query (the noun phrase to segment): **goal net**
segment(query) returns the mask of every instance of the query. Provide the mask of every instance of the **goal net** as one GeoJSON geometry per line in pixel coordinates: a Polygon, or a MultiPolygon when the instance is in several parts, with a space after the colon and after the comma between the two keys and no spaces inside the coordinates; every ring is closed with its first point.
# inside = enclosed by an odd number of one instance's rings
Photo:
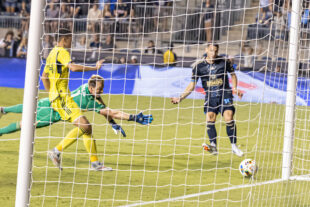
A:
{"type": "MultiPolygon", "coordinates": [[[[140,113],[153,115],[154,121],[147,126],[131,121],[114,119],[128,135],[114,134],[111,125],[103,115],[94,110],[96,102],[91,106],[87,105],[83,113],[91,124],[100,162],[114,170],[101,172],[92,170],[89,155],[84,146],[82,137],[61,153],[62,171],[55,167],[47,155],[74,127],[70,122],[50,120],[50,125],[35,130],[30,190],[30,206],[305,206],[310,205],[310,152],[309,45],[310,3],[304,0],[300,13],[296,14],[300,18],[299,25],[293,25],[294,1],[235,0],[227,1],[217,0],[169,1],[160,0],[146,1],[104,0],[98,1],[58,0],[45,2],[41,59],[41,73],[45,65],[47,57],[55,45],[60,27],[72,31],[72,45],[69,51],[73,63],[90,66],[104,58],[103,66],[98,71],[80,72],[71,72],[68,81],[71,92],[83,85],[87,86],[91,75],[101,75],[105,80],[102,98],[107,108],[135,115],[140,113]],[[235,119],[237,134],[237,147],[244,152],[243,158],[234,155],[226,130],[226,122],[219,112],[216,122],[218,155],[214,156],[202,148],[202,143],[209,143],[204,108],[205,92],[199,80],[192,94],[177,105],[171,104],[171,97],[179,97],[191,81],[193,64],[204,60],[207,42],[216,42],[219,46],[218,55],[233,64],[238,81],[237,89],[243,93],[242,99],[234,93],[235,119]],[[289,180],[282,180],[284,133],[286,129],[286,100],[289,75],[289,61],[294,61],[289,55],[290,27],[300,28],[299,36],[293,44],[298,45],[297,73],[295,117],[288,121],[293,124],[292,159],[289,180]],[[252,178],[243,177],[239,171],[239,165],[243,159],[254,159],[258,166],[258,173],[252,178]]],[[[38,86],[38,101],[49,96],[41,81],[38,86]]],[[[83,96],[74,92],[75,96],[83,96]]],[[[230,85],[232,80],[229,73],[230,85]]]]}

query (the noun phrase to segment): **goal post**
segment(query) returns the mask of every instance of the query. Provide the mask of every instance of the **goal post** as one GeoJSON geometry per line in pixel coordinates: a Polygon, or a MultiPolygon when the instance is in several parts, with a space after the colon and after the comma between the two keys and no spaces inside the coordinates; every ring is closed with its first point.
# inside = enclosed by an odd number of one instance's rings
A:
{"type": "Polygon", "coordinates": [[[299,53],[298,48],[299,48],[299,44],[301,13],[301,0],[292,0],[292,11],[290,31],[289,48],[289,57],[287,81],[287,90],[285,116],[284,138],[283,151],[282,174],[282,180],[287,180],[290,178],[291,172],[292,159],[294,136],[295,117],[296,101],[296,91],[297,81],[299,53]]]}
{"type": "Polygon", "coordinates": [[[22,121],[22,126],[20,140],[19,154],[18,169],[16,190],[16,194],[15,207],[24,207],[29,204],[30,182],[32,170],[31,168],[32,162],[32,153],[34,141],[34,125],[36,116],[35,112],[37,107],[37,103],[36,101],[38,89],[37,89],[40,67],[41,36],[42,32],[43,9],[44,7],[45,1],[39,0],[37,1],[32,1],[31,4],[30,27],[29,28],[29,37],[28,41],[32,44],[29,44],[28,51],[26,67],[25,83],[24,90],[23,110],[22,121]]]}

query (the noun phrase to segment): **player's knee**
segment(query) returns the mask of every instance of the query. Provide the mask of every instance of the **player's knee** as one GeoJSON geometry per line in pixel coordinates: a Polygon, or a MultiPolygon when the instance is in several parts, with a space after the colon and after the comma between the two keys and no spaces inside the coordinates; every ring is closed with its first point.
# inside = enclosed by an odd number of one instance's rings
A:
{"type": "Polygon", "coordinates": [[[234,115],[232,111],[228,111],[228,110],[224,112],[223,116],[226,123],[233,121],[233,115],[234,115]]]}
{"type": "Polygon", "coordinates": [[[210,122],[215,122],[216,120],[216,115],[213,113],[207,113],[206,119],[208,119],[205,121],[210,122]]]}
{"type": "Polygon", "coordinates": [[[92,134],[92,127],[90,123],[86,124],[83,124],[82,128],[84,129],[84,133],[88,134],[92,134]]]}

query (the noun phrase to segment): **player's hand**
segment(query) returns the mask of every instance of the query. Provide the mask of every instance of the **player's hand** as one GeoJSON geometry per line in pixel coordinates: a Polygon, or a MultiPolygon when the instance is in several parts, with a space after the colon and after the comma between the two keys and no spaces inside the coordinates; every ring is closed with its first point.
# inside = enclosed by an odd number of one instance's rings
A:
{"type": "Polygon", "coordinates": [[[102,59],[96,62],[96,67],[98,71],[101,67],[103,62],[105,62],[105,59],[102,59]]]}
{"type": "Polygon", "coordinates": [[[171,99],[171,103],[175,104],[179,104],[181,102],[181,98],[174,97],[172,98],[171,99]]]}
{"type": "Polygon", "coordinates": [[[126,137],[126,133],[125,132],[120,125],[116,124],[111,124],[113,130],[115,134],[118,134],[120,131],[122,135],[124,137],[126,137]]]}
{"type": "Polygon", "coordinates": [[[153,118],[152,114],[147,115],[143,115],[143,114],[141,111],[139,114],[135,115],[131,115],[130,114],[129,121],[136,121],[136,122],[141,124],[143,125],[147,125],[152,123],[153,119],[153,118]]]}
{"type": "Polygon", "coordinates": [[[233,93],[235,93],[241,100],[243,96],[243,94],[240,90],[234,89],[233,88],[233,93]]]}

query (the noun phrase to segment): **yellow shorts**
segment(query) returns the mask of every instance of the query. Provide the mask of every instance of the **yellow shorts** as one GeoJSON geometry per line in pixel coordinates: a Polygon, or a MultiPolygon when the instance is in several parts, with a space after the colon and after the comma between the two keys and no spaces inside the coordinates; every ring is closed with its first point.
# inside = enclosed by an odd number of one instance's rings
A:
{"type": "Polygon", "coordinates": [[[67,96],[65,97],[59,97],[54,100],[51,105],[54,110],[58,112],[62,120],[72,122],[74,121],[81,116],[82,116],[82,112],[71,96],[67,96]]]}

